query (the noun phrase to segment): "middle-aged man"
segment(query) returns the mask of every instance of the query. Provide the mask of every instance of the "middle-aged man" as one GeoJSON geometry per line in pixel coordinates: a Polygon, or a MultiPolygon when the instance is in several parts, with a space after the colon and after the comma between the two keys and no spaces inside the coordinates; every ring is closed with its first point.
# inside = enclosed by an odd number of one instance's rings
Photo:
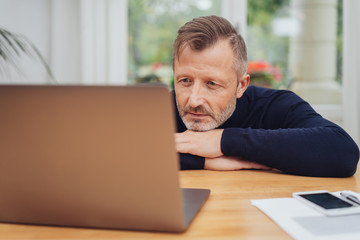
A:
{"type": "Polygon", "coordinates": [[[174,97],[177,107],[176,113],[177,117],[176,149],[180,154],[181,169],[206,169],[219,170],[262,169],[274,168],[290,174],[310,176],[337,177],[347,177],[355,173],[359,157],[359,150],[356,144],[344,130],[335,124],[323,118],[313,110],[311,106],[291,91],[267,89],[253,86],[249,86],[249,76],[246,72],[247,68],[247,55],[245,43],[242,38],[225,18],[214,16],[195,18],[180,28],[174,46],[173,66],[174,70],[174,97]]]}

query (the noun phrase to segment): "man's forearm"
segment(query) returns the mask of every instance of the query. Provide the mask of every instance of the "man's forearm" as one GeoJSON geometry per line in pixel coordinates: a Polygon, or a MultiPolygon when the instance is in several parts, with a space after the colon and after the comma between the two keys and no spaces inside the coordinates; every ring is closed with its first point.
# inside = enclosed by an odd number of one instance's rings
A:
{"type": "Polygon", "coordinates": [[[357,146],[353,141],[342,129],[334,127],[319,127],[315,128],[283,129],[273,130],[253,129],[249,128],[245,129],[237,129],[233,128],[224,130],[221,144],[222,152],[227,156],[239,156],[245,159],[259,163],[292,174],[311,176],[334,177],[345,177],[353,175],[356,170],[356,166],[359,159],[359,150],[357,146]]]}
{"type": "Polygon", "coordinates": [[[205,159],[204,157],[193,155],[189,154],[179,153],[180,163],[180,169],[183,170],[200,169],[204,169],[205,159]]]}
{"type": "Polygon", "coordinates": [[[204,168],[210,170],[216,170],[231,171],[235,170],[252,169],[270,170],[271,168],[264,165],[242,159],[239,157],[220,156],[222,157],[212,158],[206,158],[204,168]]]}

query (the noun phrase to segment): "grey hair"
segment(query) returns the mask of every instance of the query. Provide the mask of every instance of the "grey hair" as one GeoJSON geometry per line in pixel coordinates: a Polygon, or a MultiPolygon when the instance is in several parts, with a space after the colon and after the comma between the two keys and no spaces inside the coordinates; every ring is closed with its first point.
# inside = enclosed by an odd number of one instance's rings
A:
{"type": "Polygon", "coordinates": [[[227,40],[232,48],[234,57],[233,63],[233,67],[239,78],[245,74],[247,70],[247,51],[245,42],[241,35],[238,34],[236,30],[229,21],[222,17],[216,16],[212,16],[198,17],[184,24],[178,31],[177,37],[174,43],[173,63],[173,69],[175,60],[178,58],[184,48],[188,45],[192,50],[201,51],[212,46],[221,40],[227,40]]]}

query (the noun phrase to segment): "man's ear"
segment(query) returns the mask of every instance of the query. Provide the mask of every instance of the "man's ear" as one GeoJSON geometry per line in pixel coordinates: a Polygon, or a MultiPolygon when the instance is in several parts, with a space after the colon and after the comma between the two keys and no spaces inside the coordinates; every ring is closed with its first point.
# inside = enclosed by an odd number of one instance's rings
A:
{"type": "Polygon", "coordinates": [[[246,90],[249,85],[250,78],[249,74],[245,74],[240,80],[237,87],[236,96],[237,98],[241,98],[243,94],[246,90]]]}

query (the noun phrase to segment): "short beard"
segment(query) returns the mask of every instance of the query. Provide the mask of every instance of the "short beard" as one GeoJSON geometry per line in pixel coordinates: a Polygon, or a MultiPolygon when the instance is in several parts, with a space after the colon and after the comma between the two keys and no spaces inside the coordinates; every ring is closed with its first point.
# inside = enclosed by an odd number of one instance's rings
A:
{"type": "Polygon", "coordinates": [[[195,108],[189,107],[191,106],[185,106],[182,110],[179,106],[177,102],[176,102],[179,113],[185,125],[188,130],[197,131],[208,131],[216,128],[222,125],[225,121],[229,119],[235,110],[236,106],[236,96],[234,96],[234,97],[228,106],[223,110],[221,112],[219,116],[216,116],[214,112],[210,109],[204,106],[199,106],[195,108]],[[186,112],[191,112],[208,114],[214,120],[207,123],[201,123],[201,121],[197,120],[187,121],[185,115],[186,112]]]}

